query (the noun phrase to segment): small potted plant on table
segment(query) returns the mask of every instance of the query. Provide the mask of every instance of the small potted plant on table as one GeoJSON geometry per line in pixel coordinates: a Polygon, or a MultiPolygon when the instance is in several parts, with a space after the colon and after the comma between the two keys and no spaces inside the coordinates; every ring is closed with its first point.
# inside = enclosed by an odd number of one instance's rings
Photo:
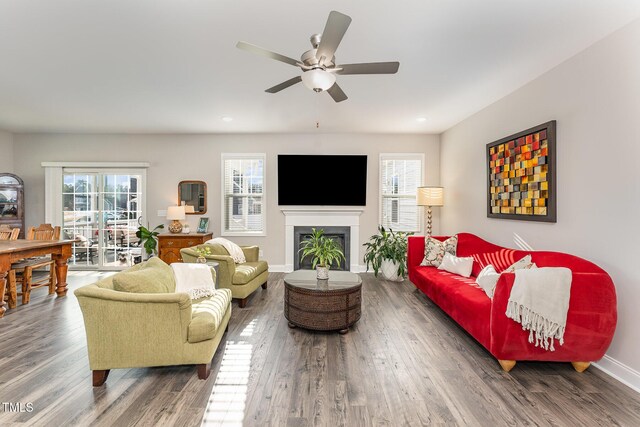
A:
{"type": "Polygon", "coordinates": [[[363,245],[367,248],[364,257],[368,272],[370,266],[373,268],[375,277],[381,271],[384,278],[391,281],[402,281],[406,275],[407,270],[406,266],[407,254],[407,237],[413,234],[412,232],[394,232],[391,228],[387,231],[384,227],[380,226],[378,228],[379,233],[370,237],[369,242],[363,245]]]}
{"type": "Polygon", "coordinates": [[[317,273],[317,278],[321,280],[328,279],[329,273],[329,269],[334,262],[346,261],[344,254],[339,245],[335,240],[324,235],[324,229],[317,230],[313,227],[311,236],[300,244],[300,250],[303,260],[308,256],[312,256],[312,267],[316,269],[317,273]]]}

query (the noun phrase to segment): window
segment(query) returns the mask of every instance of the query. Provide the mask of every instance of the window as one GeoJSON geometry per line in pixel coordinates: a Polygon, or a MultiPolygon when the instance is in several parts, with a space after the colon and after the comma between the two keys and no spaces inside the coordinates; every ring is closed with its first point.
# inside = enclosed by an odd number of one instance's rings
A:
{"type": "Polygon", "coordinates": [[[380,224],[386,228],[390,228],[396,231],[409,231],[420,232],[419,208],[416,204],[416,195],[417,187],[421,186],[423,181],[423,172],[424,154],[380,154],[380,204],[381,208],[380,215],[380,224]]]}
{"type": "Polygon", "coordinates": [[[263,208],[264,200],[265,165],[265,154],[232,154],[222,153],[222,169],[223,173],[222,182],[223,189],[222,214],[222,235],[228,236],[241,235],[265,235],[265,216],[263,208]]]}

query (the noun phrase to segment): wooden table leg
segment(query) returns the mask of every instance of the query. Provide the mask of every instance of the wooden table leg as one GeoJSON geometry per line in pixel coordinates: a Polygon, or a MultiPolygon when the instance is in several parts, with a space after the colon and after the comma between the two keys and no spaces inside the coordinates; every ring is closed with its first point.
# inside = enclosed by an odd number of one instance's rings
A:
{"type": "Polygon", "coordinates": [[[6,310],[4,299],[7,281],[7,277],[8,273],[6,272],[0,271],[0,318],[2,318],[3,317],[6,310]]]}
{"type": "Polygon", "coordinates": [[[56,285],[56,292],[58,297],[62,297],[66,296],[67,292],[67,283],[66,281],[68,268],[67,261],[71,255],[71,245],[65,245],[62,250],[62,253],[53,255],[52,256],[55,261],[56,277],[57,284],[56,285]]]}

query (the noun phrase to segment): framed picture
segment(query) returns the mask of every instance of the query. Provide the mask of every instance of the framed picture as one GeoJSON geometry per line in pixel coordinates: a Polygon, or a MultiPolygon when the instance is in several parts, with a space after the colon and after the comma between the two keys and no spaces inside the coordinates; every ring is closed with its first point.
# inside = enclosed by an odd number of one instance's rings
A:
{"type": "Polygon", "coordinates": [[[487,217],[496,218],[548,222],[556,222],[556,121],[551,121],[490,143],[486,145],[487,169],[487,217]]]}
{"type": "Polygon", "coordinates": [[[201,217],[199,223],[197,230],[197,233],[206,233],[208,229],[209,223],[209,218],[207,217],[201,217]]]}

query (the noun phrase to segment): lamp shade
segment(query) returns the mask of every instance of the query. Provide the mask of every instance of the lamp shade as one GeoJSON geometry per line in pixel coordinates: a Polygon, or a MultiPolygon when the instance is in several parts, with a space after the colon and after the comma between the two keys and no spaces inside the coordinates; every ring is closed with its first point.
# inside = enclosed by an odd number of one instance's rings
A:
{"type": "Polygon", "coordinates": [[[169,220],[183,220],[186,218],[185,211],[185,207],[183,206],[171,206],[167,208],[167,214],[166,218],[169,220]]]}
{"type": "Polygon", "coordinates": [[[195,209],[193,205],[185,205],[185,213],[195,213],[195,209]]]}
{"type": "Polygon", "coordinates": [[[334,74],[321,69],[311,69],[313,70],[305,71],[301,76],[303,84],[308,88],[317,92],[323,91],[328,89],[332,87],[336,81],[336,77],[334,74]]]}
{"type": "Polygon", "coordinates": [[[427,186],[418,187],[417,192],[417,205],[422,206],[443,206],[443,195],[444,191],[443,187],[427,186]]]}

